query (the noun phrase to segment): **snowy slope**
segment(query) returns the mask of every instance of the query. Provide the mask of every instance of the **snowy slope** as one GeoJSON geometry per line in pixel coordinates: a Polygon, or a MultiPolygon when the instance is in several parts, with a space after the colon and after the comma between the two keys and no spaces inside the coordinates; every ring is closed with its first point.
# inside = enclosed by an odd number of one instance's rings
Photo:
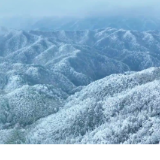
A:
{"type": "Polygon", "coordinates": [[[159,143],[160,139],[159,133],[160,121],[160,108],[159,104],[160,100],[160,68],[152,68],[141,72],[124,75],[112,75],[101,80],[92,83],[81,91],[70,97],[62,110],[56,114],[40,120],[35,124],[31,126],[26,130],[27,134],[26,142],[29,143],[94,143],[159,143]]]}
{"type": "Polygon", "coordinates": [[[131,72],[123,74],[112,75],[103,79],[96,81],[85,87],[74,95],[68,98],[63,108],[58,112],[45,118],[39,120],[33,124],[24,128],[19,126],[11,130],[4,130],[0,132],[1,138],[5,133],[10,136],[1,140],[2,143],[17,143],[15,142],[24,143],[89,143],[100,144],[139,143],[159,143],[160,141],[159,131],[160,125],[160,109],[159,105],[160,99],[160,68],[152,68],[139,72],[131,72]]]}

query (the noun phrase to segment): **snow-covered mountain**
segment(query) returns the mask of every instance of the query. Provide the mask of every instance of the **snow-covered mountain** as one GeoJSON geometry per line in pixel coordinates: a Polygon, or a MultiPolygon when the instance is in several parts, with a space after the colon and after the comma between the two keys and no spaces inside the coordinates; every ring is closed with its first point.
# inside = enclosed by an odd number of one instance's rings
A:
{"type": "Polygon", "coordinates": [[[160,68],[152,68],[141,72],[133,73],[112,75],[101,80],[92,83],[79,92],[69,98],[63,109],[58,113],[38,121],[33,125],[26,129],[26,142],[29,143],[94,143],[92,144],[100,143],[104,144],[111,143],[117,144],[122,143],[159,143],[160,139],[160,108],[159,104],[160,100],[160,68]]]}
{"type": "Polygon", "coordinates": [[[15,30],[2,27],[0,29],[0,143],[158,143],[160,139],[158,135],[159,109],[159,74],[160,69],[155,67],[160,67],[160,31],[135,31],[109,28],[103,29],[80,31],[56,31],[52,32],[15,30]],[[142,70],[149,68],[148,70],[142,71],[142,70]],[[141,71],[136,73],[135,71],[141,71]]]}
{"type": "Polygon", "coordinates": [[[139,72],[130,72],[123,74],[115,74],[94,82],[84,88],[79,92],[69,97],[66,101],[64,106],[57,112],[47,117],[43,118],[28,126],[22,127],[20,122],[13,128],[7,129],[0,130],[0,142],[3,143],[71,143],[79,143],[108,144],[112,143],[116,144],[123,143],[159,143],[160,139],[159,133],[160,123],[160,109],[159,105],[160,99],[160,68],[152,68],[139,72]]]}
{"type": "Polygon", "coordinates": [[[0,61],[1,63],[0,72],[5,75],[9,70],[9,74],[20,75],[22,79],[26,78],[28,84],[37,84],[41,83],[46,84],[53,84],[68,92],[78,86],[86,85],[93,81],[94,81],[114,73],[122,73],[126,71],[137,71],[152,67],[156,67],[160,66],[160,32],[143,32],[124,30],[120,30],[109,28],[104,30],[84,31],[61,31],[51,32],[29,31],[30,32],[9,30],[3,28],[0,37],[0,61]],[[59,81],[64,82],[63,86],[59,81]],[[59,77],[57,82],[57,76],[59,77]]]}

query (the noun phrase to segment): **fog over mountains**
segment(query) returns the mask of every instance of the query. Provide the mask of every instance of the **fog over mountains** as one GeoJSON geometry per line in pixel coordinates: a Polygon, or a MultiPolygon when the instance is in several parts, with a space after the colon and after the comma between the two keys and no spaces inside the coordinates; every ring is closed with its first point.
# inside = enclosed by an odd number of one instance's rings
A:
{"type": "Polygon", "coordinates": [[[160,115],[159,103],[160,99],[160,41],[159,20],[146,18],[135,19],[127,18],[123,19],[115,18],[94,18],[77,20],[45,18],[19,26],[17,22],[12,25],[11,20],[6,23],[5,27],[0,27],[0,143],[57,143],[107,144],[134,143],[159,143],[160,139],[159,127],[160,115]]]}
{"type": "Polygon", "coordinates": [[[120,15],[104,16],[94,16],[81,18],[73,17],[42,17],[22,17],[20,16],[0,18],[0,26],[4,26],[4,27],[16,29],[21,30],[26,30],[31,31],[29,30],[50,31],[59,31],[63,30],[68,31],[78,31],[89,30],[104,29],[109,27],[118,29],[133,30],[142,31],[155,30],[159,30],[160,20],[159,16],[152,16],[136,15],[135,10],[134,12],[135,16],[130,15],[130,13],[124,15],[118,14],[120,15]]]}

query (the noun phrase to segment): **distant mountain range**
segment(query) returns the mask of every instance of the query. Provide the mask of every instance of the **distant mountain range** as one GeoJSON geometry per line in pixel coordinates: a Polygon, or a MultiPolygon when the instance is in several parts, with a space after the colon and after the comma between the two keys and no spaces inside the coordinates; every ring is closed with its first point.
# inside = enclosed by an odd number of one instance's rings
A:
{"type": "MultiPolygon", "coordinates": [[[[86,30],[84,21],[84,29],[79,21],[76,29],[75,25],[72,29],[63,28],[53,29],[58,31],[48,31],[42,28],[34,30],[34,26],[31,31],[10,29],[3,27],[0,28],[0,143],[159,143],[160,139],[159,134],[159,95],[160,59],[160,31],[136,31],[123,29],[111,28],[100,29],[93,26],[86,30]],[[63,32],[61,29],[69,30],[63,32]]],[[[37,23],[37,25],[43,27],[43,25],[37,23]]],[[[123,22],[125,25],[130,23],[123,22]]]]}
{"type": "Polygon", "coordinates": [[[119,29],[133,30],[142,31],[155,30],[159,30],[160,22],[160,18],[139,16],[132,17],[128,17],[127,15],[125,16],[118,16],[98,17],[79,18],[75,18],[65,17],[66,18],[54,17],[35,18],[29,17],[22,17],[0,18],[0,26],[4,26],[10,28],[24,30],[30,30],[51,31],[58,31],[56,30],[62,31],[60,30],[70,31],[87,30],[104,29],[108,27],[119,29]]]}

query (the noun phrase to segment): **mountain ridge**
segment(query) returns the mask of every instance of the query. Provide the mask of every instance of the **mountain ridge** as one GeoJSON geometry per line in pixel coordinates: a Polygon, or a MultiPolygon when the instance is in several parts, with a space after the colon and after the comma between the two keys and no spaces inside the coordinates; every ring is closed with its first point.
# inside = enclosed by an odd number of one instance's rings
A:
{"type": "Polygon", "coordinates": [[[106,16],[96,17],[76,18],[70,17],[66,17],[62,18],[58,17],[32,18],[33,17],[26,18],[20,17],[4,18],[6,19],[1,18],[0,21],[0,25],[3,26],[8,27],[12,26],[13,29],[28,30],[52,31],[65,30],[71,31],[84,30],[88,30],[103,29],[108,27],[120,29],[122,28],[128,30],[146,31],[151,30],[159,30],[159,26],[160,22],[159,18],[155,17],[151,17],[139,16],[128,17],[123,15],[118,15],[120,16],[110,16],[104,17],[106,16]]]}
{"type": "Polygon", "coordinates": [[[142,32],[111,28],[101,29],[90,31],[56,31],[52,32],[32,31],[11,30],[3,28],[0,31],[0,127],[0,143],[99,143],[158,143],[160,140],[158,135],[159,119],[159,93],[160,63],[160,31],[148,31],[142,32]],[[140,138],[135,137],[135,132],[140,138]],[[146,139],[143,139],[143,134],[145,134],[146,139]],[[116,124],[116,128],[114,130],[114,124],[116,124]],[[155,130],[150,132],[147,130],[155,130]]]}
{"type": "Polygon", "coordinates": [[[152,143],[154,144],[159,142],[159,124],[159,116],[160,112],[158,104],[160,100],[159,98],[160,68],[151,68],[143,71],[131,73],[110,75],[110,76],[100,80],[98,80],[85,87],[79,92],[69,97],[64,106],[60,111],[47,117],[41,119],[23,129],[19,128],[12,129],[11,135],[13,142],[24,140],[25,143],[50,143],[57,144],[72,143],[80,144],[78,143],[87,144],[103,144],[136,143],[152,143]],[[12,137],[16,131],[23,137],[12,137]]]}

